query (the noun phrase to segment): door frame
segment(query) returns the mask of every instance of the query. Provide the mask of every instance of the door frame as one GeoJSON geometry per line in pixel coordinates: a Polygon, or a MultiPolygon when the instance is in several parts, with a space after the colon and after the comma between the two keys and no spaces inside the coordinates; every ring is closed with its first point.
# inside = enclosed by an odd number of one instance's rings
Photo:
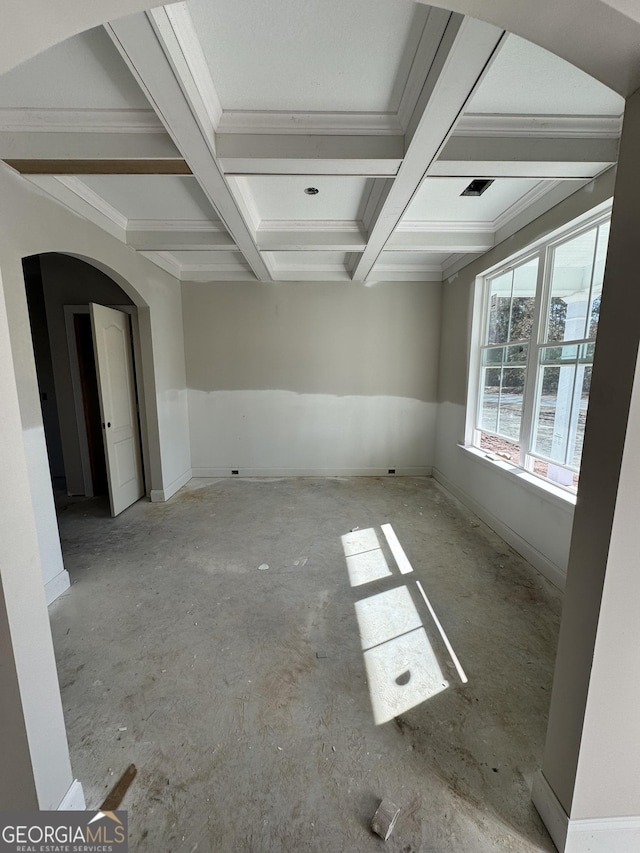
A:
{"type": "MultiPolygon", "coordinates": [[[[90,309],[88,305],[64,305],[64,315],[77,429],[85,495],[89,497],[94,496],[93,484],[89,453],[89,447],[83,402],[78,353],[74,322],[74,314],[90,314],[90,309]]],[[[133,347],[134,380],[138,410],[144,486],[144,493],[148,498],[151,482],[147,422],[144,388],[144,384],[141,380],[142,372],[142,359],[137,306],[112,304],[105,306],[130,315],[133,347]]]]}

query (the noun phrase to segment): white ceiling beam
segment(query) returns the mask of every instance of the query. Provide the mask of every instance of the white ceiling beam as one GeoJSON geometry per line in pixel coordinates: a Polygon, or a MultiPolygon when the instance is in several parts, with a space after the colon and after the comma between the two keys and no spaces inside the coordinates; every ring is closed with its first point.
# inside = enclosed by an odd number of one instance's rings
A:
{"type": "Polygon", "coordinates": [[[349,175],[379,177],[396,176],[404,155],[404,138],[401,134],[377,136],[363,135],[234,134],[217,134],[216,147],[218,161],[223,171],[230,175],[268,174],[273,175],[349,175]]]}
{"type": "Polygon", "coordinates": [[[162,7],[145,14],[134,15],[108,23],[105,28],[194,174],[204,192],[258,279],[266,281],[271,280],[269,271],[256,246],[249,228],[240,213],[215,158],[213,132],[207,132],[207,125],[213,127],[215,121],[202,97],[189,62],[185,60],[183,48],[166,9],[162,7]]]}
{"type": "Polygon", "coordinates": [[[219,251],[237,250],[236,245],[228,233],[222,230],[196,230],[173,228],[142,229],[129,226],[126,232],[126,243],[137,250],[146,251],[206,250],[219,251]]]}
{"type": "Polygon", "coordinates": [[[103,132],[93,133],[63,132],[0,132],[0,159],[43,160],[173,160],[180,161],[184,159],[167,133],[129,133],[119,132],[113,133],[103,132]]]}
{"type": "Polygon", "coordinates": [[[358,227],[331,228],[325,229],[321,227],[298,228],[292,229],[259,228],[257,232],[257,242],[261,251],[322,251],[363,252],[366,245],[366,234],[358,227]]]}
{"type": "Polygon", "coordinates": [[[396,230],[385,245],[385,252],[447,252],[456,253],[474,252],[479,253],[487,251],[494,246],[494,234],[492,230],[480,230],[474,231],[456,230],[454,222],[450,224],[450,230],[437,230],[429,231],[429,222],[422,223],[425,231],[408,231],[396,230]]]}
{"type": "MultiPolygon", "coordinates": [[[[224,110],[221,115],[216,132],[218,136],[225,134],[281,134],[322,135],[326,136],[345,135],[392,135],[403,135],[403,129],[395,113],[363,112],[341,112],[337,113],[318,111],[309,112],[261,111],[244,111],[224,110]]],[[[0,122],[3,113],[0,109],[0,122]]]]}
{"type": "Polygon", "coordinates": [[[560,179],[577,179],[594,177],[617,162],[618,139],[612,138],[553,138],[537,136],[532,138],[516,137],[498,137],[454,136],[449,139],[439,157],[430,170],[430,176],[509,177],[522,177],[560,179]]]}
{"type": "Polygon", "coordinates": [[[427,173],[443,147],[486,67],[503,38],[502,30],[474,19],[452,13],[426,79],[418,104],[420,115],[414,114],[407,130],[407,138],[410,142],[397,176],[370,231],[368,244],[355,268],[353,276],[355,280],[365,280],[427,173]]]}

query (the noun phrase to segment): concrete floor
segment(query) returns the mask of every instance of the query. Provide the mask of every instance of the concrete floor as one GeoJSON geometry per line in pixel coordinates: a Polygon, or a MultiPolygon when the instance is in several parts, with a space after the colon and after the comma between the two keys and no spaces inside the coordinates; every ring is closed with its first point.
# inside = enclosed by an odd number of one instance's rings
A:
{"type": "Polygon", "coordinates": [[[65,562],[73,587],[51,606],[51,618],[74,773],[83,782],[88,809],[96,807],[132,761],[139,771],[121,806],[129,810],[131,851],[208,851],[392,851],[399,853],[482,853],[486,851],[553,851],[552,844],[529,798],[532,776],[541,763],[561,602],[560,593],[430,478],[334,479],[194,480],[165,505],[140,501],[116,519],[110,519],[104,499],[67,501],[59,517],[65,562]],[[420,579],[468,676],[464,685],[442,649],[435,649],[450,687],[381,726],[374,723],[354,603],[375,592],[407,584],[425,626],[431,617],[414,587],[420,579]],[[391,522],[415,571],[351,588],[340,536],[355,528],[376,527],[391,522]],[[382,796],[394,799],[403,811],[387,845],[370,832],[369,822],[382,796]]]}

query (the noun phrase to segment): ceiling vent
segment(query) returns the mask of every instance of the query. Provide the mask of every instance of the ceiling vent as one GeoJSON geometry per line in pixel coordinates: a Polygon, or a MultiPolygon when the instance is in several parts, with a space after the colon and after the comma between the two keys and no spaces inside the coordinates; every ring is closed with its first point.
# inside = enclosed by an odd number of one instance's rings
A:
{"type": "Polygon", "coordinates": [[[489,187],[494,181],[494,179],[474,179],[465,189],[461,194],[461,196],[481,196],[489,187]]]}

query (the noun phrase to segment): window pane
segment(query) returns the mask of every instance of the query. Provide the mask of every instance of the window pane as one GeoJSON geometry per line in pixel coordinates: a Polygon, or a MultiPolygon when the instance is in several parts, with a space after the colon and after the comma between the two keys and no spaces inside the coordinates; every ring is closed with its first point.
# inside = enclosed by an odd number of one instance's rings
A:
{"type": "Polygon", "coordinates": [[[498,412],[498,405],[500,390],[501,372],[501,368],[484,368],[482,378],[482,388],[480,398],[479,429],[493,432],[497,432],[498,412]]]}
{"type": "Polygon", "coordinates": [[[513,275],[513,284],[509,341],[528,341],[532,334],[534,315],[538,268],[538,257],[516,268],[513,275]]]}
{"type": "Polygon", "coordinates": [[[610,223],[606,222],[601,225],[598,230],[597,246],[592,288],[592,292],[587,336],[591,338],[596,337],[599,318],[604,272],[609,235],[609,229],[610,223]]]}
{"type": "Polygon", "coordinates": [[[579,468],[580,466],[588,404],[592,370],[591,366],[587,366],[583,368],[578,367],[578,372],[582,369],[583,373],[579,399],[575,400],[578,408],[577,425],[575,439],[575,445],[573,449],[573,458],[569,460],[574,467],[579,468]]]}
{"type": "Polygon", "coordinates": [[[586,334],[587,314],[592,310],[589,299],[596,238],[598,229],[595,228],[559,246],[554,250],[552,267],[550,301],[548,311],[546,341],[557,341],[583,339],[586,334]]]}
{"type": "Polygon", "coordinates": [[[505,364],[525,364],[527,359],[527,354],[528,348],[527,344],[515,344],[517,345],[505,347],[488,347],[483,350],[483,364],[489,366],[495,366],[505,364]]]}
{"type": "Polygon", "coordinates": [[[505,367],[502,372],[502,381],[498,412],[498,433],[515,441],[519,441],[522,413],[525,371],[524,367],[505,367]]]}
{"type": "Polygon", "coordinates": [[[491,344],[502,343],[508,340],[513,272],[509,272],[497,277],[490,282],[489,301],[489,318],[487,343],[491,344]]]}
{"type": "Polygon", "coordinates": [[[542,368],[541,386],[536,409],[536,425],[534,447],[535,452],[561,464],[565,464],[565,457],[568,443],[571,417],[571,407],[575,374],[575,364],[560,367],[556,366],[542,368]]]}

